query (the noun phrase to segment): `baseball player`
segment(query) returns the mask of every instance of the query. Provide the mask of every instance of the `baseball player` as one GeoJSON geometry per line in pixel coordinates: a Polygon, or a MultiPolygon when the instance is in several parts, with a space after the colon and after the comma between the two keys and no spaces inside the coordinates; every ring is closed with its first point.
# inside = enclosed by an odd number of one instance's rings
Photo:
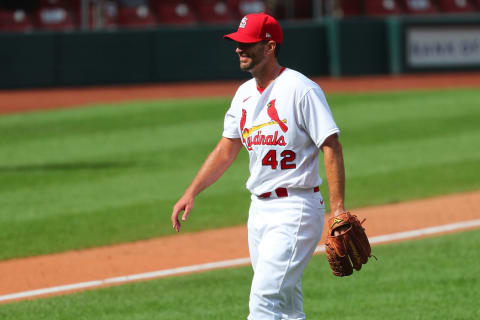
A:
{"type": "Polygon", "coordinates": [[[249,320],[284,319],[305,319],[301,282],[302,274],[320,239],[324,221],[325,205],[318,188],[322,181],[318,174],[318,156],[321,149],[324,158],[332,213],[339,214],[344,212],[344,188],[345,180],[342,150],[338,137],[339,129],[335,123],[324,95],[319,86],[300,73],[279,65],[277,56],[284,37],[280,25],[273,17],[263,13],[246,15],[241,21],[237,31],[223,37],[237,43],[236,52],[239,58],[240,68],[251,73],[253,77],[239,87],[225,116],[223,133],[219,142],[207,159],[184,194],[175,205],[171,217],[173,227],[178,232],[180,228],[179,214],[183,211],[182,221],[186,220],[194,205],[195,196],[219,179],[235,159],[242,147],[248,152],[250,160],[249,166],[250,176],[246,185],[251,194],[251,203],[248,222],[248,240],[252,266],[254,271],[249,302],[249,320]]]}

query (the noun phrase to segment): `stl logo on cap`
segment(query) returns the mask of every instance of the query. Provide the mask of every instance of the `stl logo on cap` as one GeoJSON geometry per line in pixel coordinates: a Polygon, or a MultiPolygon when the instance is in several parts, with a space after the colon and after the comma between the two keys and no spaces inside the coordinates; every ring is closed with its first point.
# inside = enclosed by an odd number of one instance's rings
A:
{"type": "Polygon", "coordinates": [[[247,23],[247,19],[248,21],[247,17],[244,17],[241,21],[239,27],[240,28],[245,28],[247,23]]]}
{"type": "Polygon", "coordinates": [[[252,13],[243,17],[236,32],[224,35],[224,39],[231,40],[240,43],[254,43],[266,40],[272,40],[280,44],[283,42],[283,33],[280,25],[274,17],[264,13],[252,13]]]}

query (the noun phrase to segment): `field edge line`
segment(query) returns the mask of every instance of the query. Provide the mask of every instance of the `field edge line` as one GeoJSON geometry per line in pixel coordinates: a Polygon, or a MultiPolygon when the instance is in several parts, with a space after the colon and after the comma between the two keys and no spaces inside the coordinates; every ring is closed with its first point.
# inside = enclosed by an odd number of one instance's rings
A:
{"type": "MultiPolygon", "coordinates": [[[[180,267],[124,276],[110,278],[52,287],[2,295],[0,295],[0,303],[12,300],[19,300],[34,297],[78,290],[116,284],[123,284],[136,281],[159,278],[183,274],[214,270],[217,269],[246,265],[250,263],[250,257],[232,259],[202,264],[180,267]]],[[[480,219],[472,220],[443,225],[377,236],[369,238],[370,244],[378,244],[400,240],[404,240],[424,236],[454,231],[471,228],[480,227],[480,219]]],[[[324,245],[318,245],[314,253],[315,255],[325,251],[324,245]]]]}

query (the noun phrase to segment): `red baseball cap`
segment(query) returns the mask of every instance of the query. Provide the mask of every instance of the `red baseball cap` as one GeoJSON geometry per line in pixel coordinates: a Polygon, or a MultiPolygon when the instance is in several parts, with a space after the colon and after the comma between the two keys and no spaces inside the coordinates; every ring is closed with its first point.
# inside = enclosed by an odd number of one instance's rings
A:
{"type": "Polygon", "coordinates": [[[237,31],[223,36],[227,39],[242,43],[254,43],[266,40],[272,40],[280,44],[283,42],[283,33],[280,25],[276,19],[271,16],[264,13],[253,13],[245,16],[241,21],[237,31]]]}

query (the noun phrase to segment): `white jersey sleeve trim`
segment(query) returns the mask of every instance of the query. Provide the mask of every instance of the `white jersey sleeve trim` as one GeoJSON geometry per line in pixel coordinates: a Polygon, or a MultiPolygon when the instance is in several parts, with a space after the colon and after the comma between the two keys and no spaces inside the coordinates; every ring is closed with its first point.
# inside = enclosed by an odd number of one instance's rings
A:
{"type": "Polygon", "coordinates": [[[223,137],[230,138],[240,138],[240,134],[238,128],[238,121],[236,116],[235,115],[235,107],[236,105],[235,100],[235,96],[233,100],[230,107],[226,113],[224,119],[224,129],[222,135],[223,137]]]}
{"type": "Polygon", "coordinates": [[[240,138],[240,135],[237,128],[237,122],[235,117],[231,111],[230,109],[226,114],[225,116],[224,125],[224,129],[222,135],[223,137],[228,138],[240,138]]]}
{"type": "Polygon", "coordinates": [[[331,132],[327,133],[323,139],[319,140],[316,144],[318,148],[322,148],[321,147],[324,143],[327,138],[335,134],[339,135],[340,131],[338,128],[337,129],[333,129],[331,132]]]}

